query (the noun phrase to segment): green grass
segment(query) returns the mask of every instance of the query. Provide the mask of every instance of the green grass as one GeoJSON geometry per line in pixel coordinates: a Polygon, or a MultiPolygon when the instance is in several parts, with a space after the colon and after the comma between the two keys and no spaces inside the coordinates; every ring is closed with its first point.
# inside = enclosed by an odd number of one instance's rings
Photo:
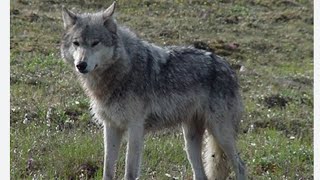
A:
{"type": "MultiPolygon", "coordinates": [[[[149,1],[135,0],[129,2],[120,0],[116,14],[118,22],[129,27],[142,38],[160,45],[187,45],[199,41],[204,42],[218,54],[226,57],[231,64],[243,68],[238,73],[246,109],[241,125],[238,146],[242,156],[247,165],[250,179],[313,179],[313,15],[313,6],[312,1],[303,0],[291,1],[261,0],[238,1],[222,0],[217,1],[181,0],[172,1],[156,0],[149,1]],[[237,49],[231,50],[227,47],[233,43],[240,44],[237,49]]],[[[11,45],[10,93],[11,105],[11,142],[11,179],[51,179],[55,178],[64,179],[101,179],[103,164],[103,136],[101,127],[91,121],[89,110],[89,102],[71,69],[64,64],[60,57],[59,46],[62,30],[61,5],[81,11],[96,11],[107,7],[112,2],[85,0],[79,1],[52,0],[48,1],[32,0],[13,0],[11,4],[11,45]]],[[[192,173],[184,149],[183,139],[180,129],[173,133],[167,130],[161,133],[146,135],[145,140],[144,157],[142,165],[142,179],[170,179],[169,176],[181,179],[192,179],[192,173]]],[[[125,144],[123,142],[117,167],[117,179],[122,179],[124,172],[125,144]]]]}
{"type": "Polygon", "coordinates": [[[313,162],[313,149],[310,143],[293,139],[293,135],[290,140],[280,132],[276,130],[272,129],[264,130],[259,131],[259,134],[251,133],[253,134],[244,135],[239,144],[241,148],[246,149],[242,154],[247,161],[246,162],[249,168],[249,171],[253,173],[250,175],[256,179],[264,179],[267,177],[273,179],[298,179],[302,177],[306,179],[312,179],[312,175],[313,167],[307,164],[306,162],[313,162]]]}

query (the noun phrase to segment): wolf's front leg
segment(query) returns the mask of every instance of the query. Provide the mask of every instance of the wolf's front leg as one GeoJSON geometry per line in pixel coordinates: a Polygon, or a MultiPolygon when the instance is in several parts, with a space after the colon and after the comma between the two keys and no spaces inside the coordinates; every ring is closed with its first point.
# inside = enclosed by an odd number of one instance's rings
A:
{"type": "Polygon", "coordinates": [[[118,155],[120,145],[123,132],[122,130],[116,127],[112,126],[108,123],[104,123],[104,145],[105,151],[104,158],[104,162],[103,179],[106,180],[110,180],[114,179],[114,174],[116,162],[118,155]]]}
{"type": "Polygon", "coordinates": [[[139,178],[140,169],[140,165],[143,148],[144,136],[144,127],[141,123],[141,125],[135,125],[137,124],[130,126],[129,124],[128,131],[128,141],[127,146],[126,163],[125,180],[135,180],[139,178]]]}

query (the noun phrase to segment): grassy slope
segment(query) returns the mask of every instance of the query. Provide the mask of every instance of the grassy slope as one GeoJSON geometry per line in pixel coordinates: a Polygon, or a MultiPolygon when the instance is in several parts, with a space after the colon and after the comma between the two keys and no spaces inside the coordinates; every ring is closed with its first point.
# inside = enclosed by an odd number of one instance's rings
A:
{"type": "MultiPolygon", "coordinates": [[[[292,1],[260,0],[240,0],[233,3],[231,0],[210,1],[206,3],[197,0],[187,1],[171,1],[155,0],[151,1],[135,0],[130,3],[119,0],[117,18],[119,22],[128,26],[142,38],[160,45],[191,44],[197,41],[204,42],[218,54],[227,57],[230,63],[236,68],[242,67],[239,75],[246,107],[238,143],[241,155],[246,162],[250,176],[254,179],[312,179],[313,169],[312,121],[313,117],[313,6],[312,1],[302,0],[292,1]],[[238,48],[230,49],[231,44],[239,44],[238,48]]],[[[102,129],[89,121],[91,118],[88,112],[89,103],[71,71],[61,60],[59,54],[59,43],[62,30],[61,9],[62,5],[84,11],[93,11],[107,7],[110,3],[99,0],[64,1],[52,0],[13,0],[11,4],[11,179],[39,177],[48,178],[58,177],[63,179],[84,177],[100,178],[102,173],[103,155],[102,129]]],[[[142,179],[169,179],[168,175],[184,179],[191,179],[191,171],[183,147],[183,139],[180,131],[174,134],[164,132],[156,135],[147,135],[145,146],[142,179]]],[[[117,169],[118,178],[122,177],[124,164],[124,147],[123,145],[117,169]]]]}

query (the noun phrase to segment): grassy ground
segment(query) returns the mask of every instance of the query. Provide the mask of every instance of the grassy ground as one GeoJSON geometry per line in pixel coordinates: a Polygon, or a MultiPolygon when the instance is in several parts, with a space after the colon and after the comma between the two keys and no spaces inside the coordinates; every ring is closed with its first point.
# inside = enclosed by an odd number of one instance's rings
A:
{"type": "MultiPolygon", "coordinates": [[[[241,154],[247,165],[251,179],[313,179],[313,122],[313,0],[240,0],[236,1],[230,0],[209,1],[191,0],[187,1],[179,0],[166,1],[162,0],[134,0],[129,2],[118,0],[117,18],[118,22],[128,26],[142,38],[160,45],[176,44],[181,45],[192,44],[213,50],[218,54],[226,57],[238,73],[246,107],[246,112],[242,122],[238,144],[241,154]]],[[[12,0],[11,5],[11,108],[11,179],[50,179],[54,178],[65,179],[84,179],[91,178],[98,179],[102,177],[103,153],[102,128],[90,121],[88,99],[75,79],[70,69],[62,62],[59,52],[59,43],[62,31],[61,6],[65,5],[78,11],[94,11],[105,8],[112,3],[99,0],[82,0],[78,1],[54,0],[12,0]]],[[[164,132],[147,136],[145,144],[142,179],[191,179],[192,175],[183,147],[183,138],[179,129],[175,134],[164,132]]],[[[122,179],[124,166],[124,143],[117,168],[117,179],[122,179]]]]}

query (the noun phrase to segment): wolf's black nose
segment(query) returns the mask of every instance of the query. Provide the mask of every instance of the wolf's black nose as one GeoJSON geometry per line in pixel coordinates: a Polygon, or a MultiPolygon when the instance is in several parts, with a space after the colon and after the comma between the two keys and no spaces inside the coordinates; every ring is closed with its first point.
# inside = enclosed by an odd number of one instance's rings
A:
{"type": "Polygon", "coordinates": [[[82,62],[76,65],[76,66],[80,72],[84,72],[87,66],[87,63],[86,62],[82,62]]]}

